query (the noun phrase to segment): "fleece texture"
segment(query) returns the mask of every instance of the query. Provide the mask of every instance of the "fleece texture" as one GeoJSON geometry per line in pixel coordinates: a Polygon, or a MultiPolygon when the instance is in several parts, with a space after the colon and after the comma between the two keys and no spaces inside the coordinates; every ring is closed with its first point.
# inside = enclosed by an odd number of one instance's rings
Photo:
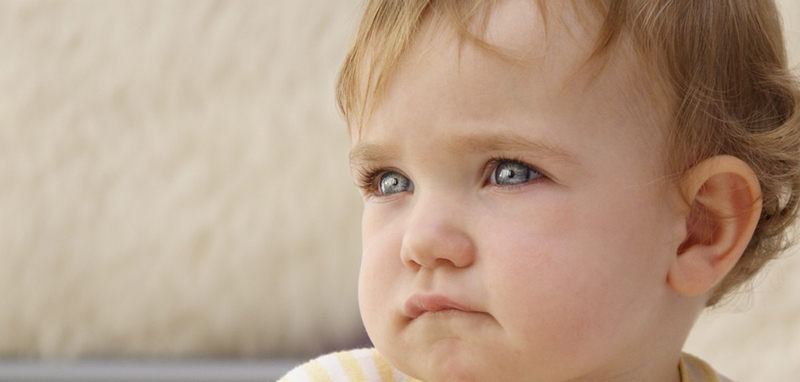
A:
{"type": "Polygon", "coordinates": [[[358,1],[89,1],[5,1],[0,4],[0,300],[0,355],[82,356],[103,355],[274,355],[311,354],[358,336],[360,329],[356,298],[359,240],[360,198],[349,180],[347,131],[334,106],[333,85],[357,13],[358,1]]]}

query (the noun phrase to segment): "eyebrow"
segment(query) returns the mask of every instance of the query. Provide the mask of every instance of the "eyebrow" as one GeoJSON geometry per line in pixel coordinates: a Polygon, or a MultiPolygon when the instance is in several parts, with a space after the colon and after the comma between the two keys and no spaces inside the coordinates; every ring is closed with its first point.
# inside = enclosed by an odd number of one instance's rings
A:
{"type": "MultiPolygon", "coordinates": [[[[490,132],[492,133],[458,136],[447,139],[444,145],[448,151],[458,154],[481,153],[503,151],[523,151],[540,158],[546,158],[572,165],[579,165],[578,159],[566,151],[543,140],[533,140],[515,133],[505,132],[490,132]]],[[[401,159],[400,151],[394,146],[387,146],[371,143],[359,143],[350,150],[350,159],[351,167],[367,163],[392,161],[401,159]]]]}

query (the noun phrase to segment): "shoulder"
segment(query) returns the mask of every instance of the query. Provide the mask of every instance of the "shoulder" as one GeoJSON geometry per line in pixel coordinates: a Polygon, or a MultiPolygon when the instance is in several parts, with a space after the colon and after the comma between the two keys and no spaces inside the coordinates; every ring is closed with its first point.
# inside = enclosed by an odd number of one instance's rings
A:
{"type": "Polygon", "coordinates": [[[680,367],[682,382],[732,382],[732,381],[716,371],[704,361],[690,354],[684,353],[681,358],[680,367]]]}
{"type": "Polygon", "coordinates": [[[328,354],[310,361],[294,369],[284,376],[277,382],[375,382],[394,381],[401,382],[406,381],[410,382],[414,381],[390,365],[376,349],[359,349],[328,354]]]}

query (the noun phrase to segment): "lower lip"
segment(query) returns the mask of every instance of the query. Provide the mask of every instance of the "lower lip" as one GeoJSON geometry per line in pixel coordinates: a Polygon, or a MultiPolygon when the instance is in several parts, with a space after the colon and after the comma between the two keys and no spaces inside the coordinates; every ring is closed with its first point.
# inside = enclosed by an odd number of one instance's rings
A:
{"type": "Polygon", "coordinates": [[[473,316],[479,314],[478,312],[468,311],[461,310],[453,308],[449,308],[445,309],[428,311],[424,312],[415,318],[431,317],[430,318],[440,317],[438,318],[462,317],[473,316]]]}
{"type": "Polygon", "coordinates": [[[453,312],[469,312],[470,310],[465,308],[442,296],[434,295],[427,296],[421,295],[413,296],[406,304],[405,312],[409,317],[414,318],[428,313],[453,312]]]}
{"type": "Polygon", "coordinates": [[[463,311],[456,309],[442,309],[444,310],[430,311],[426,312],[413,319],[407,321],[408,324],[417,328],[426,328],[423,330],[433,330],[438,331],[443,330],[448,333],[451,330],[459,330],[474,331],[481,327],[487,323],[486,318],[488,317],[485,313],[481,313],[468,311],[463,311]]]}

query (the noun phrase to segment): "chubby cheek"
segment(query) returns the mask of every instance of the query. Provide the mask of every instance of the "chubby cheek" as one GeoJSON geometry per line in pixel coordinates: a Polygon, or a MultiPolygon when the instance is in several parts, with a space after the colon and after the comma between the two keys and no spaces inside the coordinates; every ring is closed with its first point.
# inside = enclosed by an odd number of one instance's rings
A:
{"type": "Polygon", "coordinates": [[[373,341],[379,342],[381,337],[389,334],[382,332],[382,328],[393,319],[392,313],[400,306],[398,288],[404,268],[399,254],[402,237],[399,226],[390,224],[386,220],[388,215],[379,213],[380,209],[366,207],[362,220],[362,256],[358,288],[360,312],[366,328],[373,341]]]}
{"type": "Polygon", "coordinates": [[[579,197],[520,212],[513,226],[497,226],[506,235],[496,235],[486,246],[493,249],[494,260],[486,264],[490,291],[498,320],[505,322],[519,348],[542,353],[536,358],[554,361],[566,355],[590,361],[604,352],[601,348],[628,339],[626,332],[635,332],[647,309],[640,309],[654,291],[652,277],[642,274],[652,272],[652,266],[644,259],[652,240],[645,235],[633,236],[624,233],[646,230],[641,224],[651,224],[644,217],[632,220],[625,212],[636,208],[624,199],[610,196],[601,204],[594,202],[581,203],[579,197]]]}
{"type": "Polygon", "coordinates": [[[616,325],[623,316],[623,296],[614,293],[611,279],[588,264],[566,259],[553,259],[550,246],[542,245],[538,262],[525,267],[507,268],[496,273],[506,275],[506,282],[500,287],[494,289],[496,303],[504,308],[495,310],[498,320],[508,324],[512,339],[518,339],[520,348],[542,352],[536,359],[549,356],[554,358],[548,361],[556,361],[568,353],[577,358],[582,351],[590,352],[593,343],[611,344],[604,339],[614,335],[616,325]]]}

